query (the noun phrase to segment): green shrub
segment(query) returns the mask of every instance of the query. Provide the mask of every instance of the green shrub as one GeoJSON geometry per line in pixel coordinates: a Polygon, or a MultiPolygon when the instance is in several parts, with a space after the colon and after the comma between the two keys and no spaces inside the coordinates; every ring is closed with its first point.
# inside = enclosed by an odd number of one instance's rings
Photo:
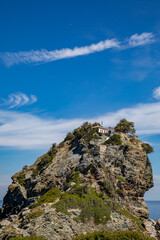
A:
{"type": "Polygon", "coordinates": [[[84,122],[81,127],[78,128],[73,131],[73,134],[77,140],[81,139],[81,138],[85,140],[86,143],[89,143],[90,140],[98,139],[100,138],[97,133],[98,133],[98,128],[93,128],[96,124],[99,125],[101,125],[96,123],[92,124],[87,122],[84,122]]]}
{"type": "Polygon", "coordinates": [[[41,172],[45,169],[51,164],[52,160],[52,156],[45,155],[45,157],[44,155],[40,163],[38,163],[37,168],[38,171],[41,172]]]}
{"type": "Polygon", "coordinates": [[[81,212],[79,216],[76,220],[76,221],[80,221],[85,222],[93,217],[95,224],[105,223],[109,220],[110,216],[110,210],[106,202],[92,190],[87,189],[86,186],[80,186],[76,188],[71,192],[72,193],[66,192],[64,193],[59,201],[55,204],[53,206],[58,212],[62,212],[69,215],[68,209],[72,209],[77,208],[81,209],[81,212]]]}
{"type": "Polygon", "coordinates": [[[154,238],[149,237],[140,232],[136,231],[118,231],[114,232],[106,231],[98,231],[100,232],[87,233],[86,235],[82,235],[78,237],[72,239],[75,240],[154,240],[154,238]]]}
{"type": "Polygon", "coordinates": [[[102,182],[102,186],[101,189],[104,190],[107,195],[112,198],[115,196],[115,192],[112,182],[108,179],[107,178],[102,182]]]}
{"type": "Polygon", "coordinates": [[[79,171],[72,170],[69,176],[67,176],[67,180],[66,181],[69,187],[71,183],[71,182],[75,182],[77,186],[78,185],[80,184],[80,178],[81,180],[79,173],[79,171]]]}
{"type": "Polygon", "coordinates": [[[45,237],[33,235],[32,236],[28,236],[24,237],[20,236],[8,238],[11,240],[47,240],[45,237]]]}
{"type": "Polygon", "coordinates": [[[134,123],[132,122],[130,122],[125,119],[121,119],[119,123],[116,125],[115,130],[118,132],[127,133],[134,134],[136,131],[134,127],[134,123]]]}
{"type": "Polygon", "coordinates": [[[40,210],[33,212],[28,214],[28,215],[31,219],[35,219],[41,216],[44,212],[44,210],[40,210]]]}
{"type": "Polygon", "coordinates": [[[75,141],[80,139],[84,139],[86,143],[89,143],[90,140],[99,139],[100,139],[99,135],[98,134],[98,127],[96,128],[93,127],[100,126],[100,124],[95,122],[95,123],[92,124],[87,122],[85,122],[80,126],[82,127],[79,127],[75,129],[74,129],[73,133],[69,132],[69,134],[68,132],[64,141],[71,140],[71,141],[75,140],[75,141]]]}
{"type": "Polygon", "coordinates": [[[74,140],[75,139],[75,135],[73,133],[69,132],[69,134],[68,132],[64,140],[65,141],[70,140],[74,140]]]}
{"type": "Polygon", "coordinates": [[[33,169],[33,171],[31,175],[33,178],[34,178],[39,175],[39,171],[37,169],[33,169]]]}
{"type": "Polygon", "coordinates": [[[64,147],[65,143],[64,141],[63,141],[59,143],[58,148],[60,148],[64,147]]]}
{"type": "Polygon", "coordinates": [[[25,178],[25,174],[20,174],[17,178],[18,182],[21,186],[25,186],[25,184],[26,184],[24,180],[25,178]]]}
{"type": "Polygon", "coordinates": [[[78,186],[77,185],[69,192],[72,194],[76,194],[80,197],[82,198],[85,197],[85,194],[89,194],[89,192],[90,192],[88,187],[86,185],[78,186]]]}
{"type": "Polygon", "coordinates": [[[154,152],[154,150],[152,146],[149,145],[151,144],[146,143],[142,143],[142,147],[144,151],[148,154],[154,152]]]}
{"type": "Polygon", "coordinates": [[[34,208],[40,206],[45,203],[51,203],[55,202],[57,198],[59,198],[62,194],[58,188],[57,187],[53,187],[55,188],[51,189],[39,198],[36,202],[31,205],[31,208],[34,208]]]}
{"type": "Polygon", "coordinates": [[[114,135],[110,137],[107,141],[104,142],[105,146],[106,144],[117,145],[121,145],[122,143],[121,136],[118,134],[114,134],[114,135]]]}

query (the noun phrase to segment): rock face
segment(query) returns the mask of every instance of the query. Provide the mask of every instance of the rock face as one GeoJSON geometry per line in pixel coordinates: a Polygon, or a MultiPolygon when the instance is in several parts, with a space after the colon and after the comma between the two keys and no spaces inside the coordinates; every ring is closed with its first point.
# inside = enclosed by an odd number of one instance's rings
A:
{"type": "Polygon", "coordinates": [[[59,240],[66,239],[72,239],[72,237],[82,233],[91,232],[102,229],[108,229],[112,230],[123,229],[142,229],[140,219],[147,219],[149,214],[147,206],[143,199],[144,193],[153,187],[152,170],[150,162],[146,153],[143,149],[141,141],[136,137],[120,133],[121,143],[117,145],[117,143],[107,144],[105,135],[100,135],[89,125],[74,130],[73,134],[68,134],[65,140],[57,146],[54,144],[49,152],[40,157],[32,166],[24,168],[21,172],[17,173],[12,177],[13,183],[9,186],[8,191],[4,199],[1,215],[2,221],[9,221],[11,215],[16,214],[17,218],[12,221],[9,226],[2,228],[1,233],[2,239],[5,239],[9,234],[14,235],[20,234],[25,236],[29,234],[43,235],[49,239],[55,239],[59,240]],[[100,210],[97,210],[99,205],[99,209],[104,209],[104,213],[100,216],[100,210]],[[84,210],[84,201],[88,204],[84,210]],[[54,189],[51,197],[49,194],[52,189],[54,189]]]}

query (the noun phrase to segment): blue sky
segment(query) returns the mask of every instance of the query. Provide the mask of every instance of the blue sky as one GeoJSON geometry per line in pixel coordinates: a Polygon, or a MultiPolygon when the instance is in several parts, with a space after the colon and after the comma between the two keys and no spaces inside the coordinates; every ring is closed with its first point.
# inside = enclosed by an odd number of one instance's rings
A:
{"type": "Polygon", "coordinates": [[[87,1],[41,0],[1,0],[0,5],[0,27],[1,31],[0,44],[0,79],[1,83],[0,96],[0,199],[4,196],[11,176],[25,165],[30,165],[42,154],[49,149],[52,143],[61,141],[67,132],[72,130],[86,120],[91,121],[103,121],[105,126],[114,126],[122,117],[134,122],[140,139],[154,146],[155,152],[149,156],[153,167],[155,187],[146,194],[145,199],[160,200],[160,163],[159,159],[160,153],[160,59],[159,51],[160,47],[160,17],[159,12],[160,4],[158,0],[146,1],[114,0],[110,1],[98,0],[87,1]]]}

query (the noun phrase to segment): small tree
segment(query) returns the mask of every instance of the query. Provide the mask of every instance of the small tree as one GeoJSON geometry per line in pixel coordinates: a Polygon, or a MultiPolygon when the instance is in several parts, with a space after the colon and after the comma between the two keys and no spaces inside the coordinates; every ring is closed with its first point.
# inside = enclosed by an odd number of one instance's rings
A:
{"type": "Polygon", "coordinates": [[[146,143],[142,143],[142,147],[144,151],[148,154],[154,152],[154,150],[152,146],[149,145],[151,144],[146,143]]]}
{"type": "Polygon", "coordinates": [[[134,123],[132,122],[130,122],[125,119],[121,119],[119,123],[116,125],[115,129],[117,132],[121,132],[126,133],[134,134],[136,131],[134,127],[134,123]]]}

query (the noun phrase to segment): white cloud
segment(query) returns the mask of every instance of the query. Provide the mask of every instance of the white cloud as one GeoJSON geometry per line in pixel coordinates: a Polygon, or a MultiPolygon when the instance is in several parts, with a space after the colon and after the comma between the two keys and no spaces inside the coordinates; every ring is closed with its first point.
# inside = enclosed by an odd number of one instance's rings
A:
{"type": "Polygon", "coordinates": [[[115,112],[107,113],[101,116],[89,119],[47,119],[35,115],[30,113],[25,113],[14,111],[10,111],[0,110],[0,146],[4,146],[20,148],[27,149],[46,148],[50,146],[53,142],[58,142],[62,141],[65,136],[67,132],[71,131],[80,125],[85,121],[93,122],[96,121],[100,122],[103,121],[105,126],[114,126],[118,123],[120,119],[125,118],[130,121],[135,122],[135,126],[137,130],[137,134],[160,134],[160,102],[155,103],[145,104],[139,104],[133,107],[121,109],[115,112]]]}
{"type": "Polygon", "coordinates": [[[153,98],[160,100],[160,87],[156,87],[158,88],[154,89],[153,94],[153,98]]]}
{"type": "Polygon", "coordinates": [[[27,96],[27,95],[21,92],[17,92],[19,93],[13,93],[8,96],[8,99],[2,99],[3,103],[2,102],[1,106],[8,106],[9,109],[12,109],[16,107],[20,107],[26,105],[30,105],[36,102],[37,101],[37,97],[34,95],[27,96]]]}
{"type": "Polygon", "coordinates": [[[0,146],[4,146],[21,148],[28,149],[41,148],[45,148],[51,145],[51,143],[61,141],[65,135],[66,132],[79,125],[84,120],[62,120],[46,119],[38,117],[30,113],[23,113],[14,111],[10,111],[0,110],[0,146]]]}
{"type": "Polygon", "coordinates": [[[0,57],[6,66],[10,67],[11,66],[15,64],[23,63],[26,64],[30,64],[34,63],[36,64],[45,63],[58,60],[67,58],[71,58],[79,56],[91,54],[96,52],[100,52],[106,50],[106,49],[117,48],[120,50],[126,49],[127,48],[145,45],[151,43],[155,41],[155,37],[154,37],[153,33],[143,33],[139,35],[137,33],[133,35],[128,39],[123,40],[125,41],[119,42],[118,40],[114,39],[109,39],[87,46],[80,47],[76,47],[72,49],[66,48],[59,50],[48,51],[44,49],[40,50],[35,50],[37,51],[31,50],[32,51],[10,52],[0,53],[0,57]]]}
{"type": "Polygon", "coordinates": [[[111,40],[100,41],[99,43],[90,45],[91,46],[77,47],[73,48],[75,49],[69,49],[69,48],[58,50],[48,51],[44,49],[42,50],[35,50],[37,51],[32,50],[27,52],[20,51],[22,52],[17,52],[13,53],[7,52],[3,54],[1,52],[0,57],[4,62],[6,66],[10,66],[16,64],[23,63],[27,64],[34,63],[44,63],[67,58],[72,58],[78,56],[86,55],[97,52],[103,51],[107,49],[120,47],[119,46],[119,42],[115,39],[111,39],[111,40]]]}
{"type": "Polygon", "coordinates": [[[140,46],[147,44],[149,44],[155,41],[155,37],[153,33],[149,33],[145,32],[139,35],[138,33],[137,35],[137,33],[131,36],[128,41],[129,45],[129,46],[133,47],[140,46]]]}

